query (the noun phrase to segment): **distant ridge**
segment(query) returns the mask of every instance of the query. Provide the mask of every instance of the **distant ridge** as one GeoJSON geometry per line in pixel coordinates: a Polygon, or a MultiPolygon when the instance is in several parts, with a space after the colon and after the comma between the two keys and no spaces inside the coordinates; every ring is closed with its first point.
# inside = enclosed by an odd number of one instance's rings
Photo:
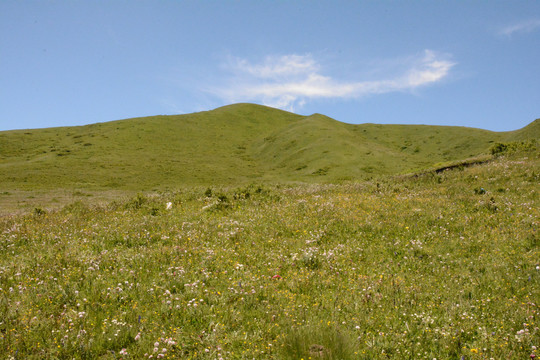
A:
{"type": "Polygon", "coordinates": [[[455,161],[486,154],[494,143],[540,138],[540,119],[521,129],[508,132],[497,132],[463,127],[410,125],[345,124],[320,114],[304,116],[264,106],[251,104],[234,104],[207,111],[183,115],[143,117],[82,126],[0,132],[0,189],[15,189],[26,190],[68,188],[148,190],[172,188],[183,185],[235,184],[254,182],[327,182],[364,179],[371,176],[408,173],[432,167],[438,163],[455,161]]]}
{"type": "Polygon", "coordinates": [[[536,139],[540,138],[540,119],[537,119],[532,122],[526,126],[520,129],[514,131],[508,132],[508,140],[516,141],[532,139],[536,139]]]}

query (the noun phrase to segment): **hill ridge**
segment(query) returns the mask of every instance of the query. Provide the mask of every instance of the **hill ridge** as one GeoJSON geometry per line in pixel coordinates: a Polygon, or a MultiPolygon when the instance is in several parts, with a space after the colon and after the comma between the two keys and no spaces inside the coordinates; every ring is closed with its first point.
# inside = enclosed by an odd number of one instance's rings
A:
{"type": "Polygon", "coordinates": [[[118,120],[81,126],[9,131],[0,132],[0,183],[3,189],[45,189],[68,188],[129,189],[141,190],[167,188],[184,185],[231,184],[263,181],[278,182],[329,182],[347,180],[360,180],[372,176],[408,173],[432,167],[438,163],[460,160],[488,153],[491,146],[496,142],[518,141],[540,137],[540,121],[536,120],[524,128],[509,132],[493,132],[487,130],[450,126],[413,125],[347,124],[321,114],[301,115],[261,105],[242,103],[224,106],[213,110],[181,115],[162,115],[118,120]]]}

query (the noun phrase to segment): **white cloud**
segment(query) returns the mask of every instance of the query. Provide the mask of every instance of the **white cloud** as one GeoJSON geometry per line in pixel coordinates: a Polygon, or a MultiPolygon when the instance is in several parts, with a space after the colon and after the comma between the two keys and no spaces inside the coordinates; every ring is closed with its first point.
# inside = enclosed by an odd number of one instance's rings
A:
{"type": "Polygon", "coordinates": [[[501,35],[510,36],[516,33],[529,33],[534,31],[540,28],[540,19],[533,19],[529,20],[526,20],[519,23],[507,26],[499,32],[501,35]]]}
{"type": "Polygon", "coordinates": [[[365,81],[340,81],[321,74],[321,65],[310,55],[297,55],[273,56],[265,58],[260,64],[254,64],[245,59],[233,59],[224,67],[235,75],[227,79],[223,85],[206,90],[229,102],[256,101],[271,106],[294,111],[295,108],[300,107],[307,101],[319,98],[358,98],[370,95],[401,91],[408,91],[440,81],[448,75],[451,69],[455,64],[432,51],[426,49],[421,57],[407,61],[406,68],[402,74],[388,79],[365,81]]]}
{"type": "Polygon", "coordinates": [[[242,71],[250,74],[255,77],[274,79],[287,76],[292,76],[316,71],[320,68],[311,57],[293,54],[279,57],[273,56],[266,57],[262,64],[250,64],[247,60],[241,59],[232,60],[232,65],[242,71]]]}

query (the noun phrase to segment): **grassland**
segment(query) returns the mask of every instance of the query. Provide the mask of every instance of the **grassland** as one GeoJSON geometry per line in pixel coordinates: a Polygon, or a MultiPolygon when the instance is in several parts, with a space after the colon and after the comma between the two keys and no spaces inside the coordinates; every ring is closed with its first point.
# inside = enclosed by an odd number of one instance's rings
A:
{"type": "Polygon", "coordinates": [[[203,113],[133,119],[76,127],[0,132],[0,357],[10,359],[522,359],[536,357],[540,341],[540,242],[538,237],[540,164],[540,120],[516,131],[500,133],[468,128],[401,125],[344,124],[319,114],[303,116],[256,105],[238,104],[203,113]]]}
{"type": "Polygon", "coordinates": [[[499,133],[476,129],[456,127],[403,125],[345,124],[319,114],[304,116],[253,104],[235,104],[210,111],[176,116],[158,116],[100,123],[86,126],[10,131],[0,132],[0,194],[58,190],[90,192],[109,190],[144,191],[173,189],[182,185],[219,185],[248,184],[252,182],[282,183],[289,182],[316,183],[366,179],[379,175],[414,172],[441,163],[455,161],[488,153],[493,143],[540,138],[540,120],[519,131],[499,133]]]}
{"type": "MultiPolygon", "coordinates": [[[[0,221],[0,352],[4,358],[25,359],[382,359],[529,359],[540,345],[540,278],[539,203],[540,157],[537,149],[509,151],[509,146],[490,162],[413,176],[391,176],[346,183],[286,184],[188,186],[152,195],[139,195],[97,206],[84,197],[56,212],[37,208],[33,214],[3,217],[0,221]]],[[[262,158],[273,157],[263,138],[256,149],[262,158]]],[[[369,125],[365,131],[379,131],[377,125],[369,125]]],[[[286,126],[302,126],[318,118],[286,126]]]]}

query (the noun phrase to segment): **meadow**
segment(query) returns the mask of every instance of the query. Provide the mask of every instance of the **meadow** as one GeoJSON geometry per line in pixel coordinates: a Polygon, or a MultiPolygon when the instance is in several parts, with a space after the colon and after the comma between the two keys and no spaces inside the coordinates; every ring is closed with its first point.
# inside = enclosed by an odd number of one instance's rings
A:
{"type": "Polygon", "coordinates": [[[500,154],[486,163],[406,176],[381,176],[366,180],[335,183],[190,186],[139,194],[99,204],[82,198],[56,210],[36,206],[31,213],[0,217],[0,353],[4,359],[464,359],[528,359],[539,355],[540,327],[539,152],[531,150],[500,154]]]}
{"type": "Polygon", "coordinates": [[[174,191],[180,186],[235,186],[253,183],[332,183],[364,180],[381,175],[391,175],[415,172],[431,167],[487,154],[494,144],[540,139],[540,119],[517,131],[497,132],[462,127],[411,125],[346,124],[320,114],[305,116],[254,104],[234,104],[213,110],[190,114],[129,119],[83,126],[9,131],[0,132],[0,209],[14,203],[12,209],[35,206],[34,198],[56,198],[59,205],[70,194],[98,195],[104,191],[129,191],[133,192],[174,191]]]}

